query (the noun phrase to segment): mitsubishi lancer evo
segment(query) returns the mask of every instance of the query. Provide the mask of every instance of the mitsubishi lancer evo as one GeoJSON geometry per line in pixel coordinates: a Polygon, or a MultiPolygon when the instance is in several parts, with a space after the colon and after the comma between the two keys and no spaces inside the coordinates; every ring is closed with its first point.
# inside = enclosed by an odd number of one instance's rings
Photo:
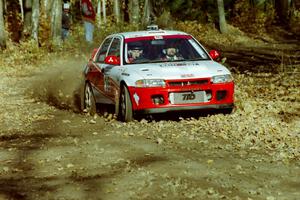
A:
{"type": "Polygon", "coordinates": [[[128,32],[113,34],[105,38],[99,48],[95,49],[83,72],[85,80],[83,89],[82,110],[91,114],[96,114],[96,106],[104,107],[108,104],[113,105],[115,114],[119,120],[127,122],[131,121],[138,115],[147,115],[171,112],[189,111],[200,112],[203,110],[214,110],[230,114],[234,106],[234,82],[231,73],[226,67],[215,61],[219,57],[219,53],[215,50],[207,52],[203,46],[191,35],[181,31],[161,30],[156,28],[145,31],[128,32]]]}

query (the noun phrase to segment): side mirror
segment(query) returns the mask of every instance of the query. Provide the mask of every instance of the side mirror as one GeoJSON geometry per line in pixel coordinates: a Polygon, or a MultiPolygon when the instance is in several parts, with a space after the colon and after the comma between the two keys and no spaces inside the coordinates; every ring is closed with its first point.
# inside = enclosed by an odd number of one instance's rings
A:
{"type": "Polygon", "coordinates": [[[120,58],[118,56],[110,55],[112,56],[107,56],[104,61],[106,64],[115,65],[120,65],[120,58]]]}
{"type": "Polygon", "coordinates": [[[93,49],[93,50],[90,60],[94,60],[94,58],[98,50],[98,48],[97,48],[93,49]]]}
{"type": "Polygon", "coordinates": [[[214,60],[215,60],[220,57],[220,53],[216,50],[211,50],[209,53],[210,57],[214,60]]]}

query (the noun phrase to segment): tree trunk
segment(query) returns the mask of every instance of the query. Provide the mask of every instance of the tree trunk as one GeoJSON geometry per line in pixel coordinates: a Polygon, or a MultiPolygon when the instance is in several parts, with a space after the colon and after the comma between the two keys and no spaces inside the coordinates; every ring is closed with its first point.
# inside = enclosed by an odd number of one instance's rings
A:
{"type": "Polygon", "coordinates": [[[130,24],[131,22],[134,26],[138,26],[139,20],[139,0],[131,0],[130,13],[130,24]]]}
{"type": "Polygon", "coordinates": [[[150,0],[146,0],[144,1],[144,5],[143,20],[143,24],[146,25],[150,25],[150,19],[151,21],[150,16],[152,8],[151,3],[151,1],[150,0]]]}
{"type": "Polygon", "coordinates": [[[124,6],[122,7],[123,17],[124,22],[129,22],[130,21],[129,12],[130,8],[129,10],[129,0],[124,0],[124,6]]]}
{"type": "Polygon", "coordinates": [[[31,34],[33,39],[38,43],[38,39],[39,23],[39,9],[40,5],[39,4],[39,0],[33,0],[32,3],[32,34],[31,34]]]}
{"type": "Polygon", "coordinates": [[[219,21],[219,25],[221,33],[226,33],[227,31],[227,26],[225,16],[224,8],[224,4],[223,0],[217,0],[218,7],[219,21]]]}
{"type": "Polygon", "coordinates": [[[62,2],[61,0],[57,0],[53,2],[51,18],[51,33],[52,39],[55,44],[60,45],[61,41],[61,37],[62,17],[62,2]]]}
{"type": "Polygon", "coordinates": [[[27,37],[31,35],[30,34],[32,29],[32,4],[31,0],[25,0],[24,5],[24,21],[23,36],[27,37]]]}
{"type": "Polygon", "coordinates": [[[275,7],[277,14],[279,18],[279,21],[282,23],[287,23],[289,19],[289,14],[291,2],[291,0],[279,0],[275,2],[275,7]]]}
{"type": "Polygon", "coordinates": [[[106,0],[102,0],[102,6],[103,20],[104,24],[106,24],[106,20],[107,22],[106,17],[106,0]]]}
{"type": "Polygon", "coordinates": [[[24,21],[24,13],[23,0],[19,0],[20,7],[21,15],[21,19],[23,23],[24,21]]]}
{"type": "Polygon", "coordinates": [[[54,2],[52,2],[57,0],[43,0],[44,7],[46,12],[46,17],[49,17],[51,14],[51,9],[54,2]]]}
{"type": "Polygon", "coordinates": [[[4,23],[3,8],[4,10],[3,2],[4,1],[0,0],[0,46],[1,48],[5,48],[6,46],[6,39],[5,28],[4,23]]]}
{"type": "Polygon", "coordinates": [[[101,0],[98,0],[97,5],[97,16],[96,14],[97,18],[97,23],[100,28],[102,20],[101,17],[101,0]]]}
{"type": "Polygon", "coordinates": [[[120,22],[120,4],[119,0],[114,0],[114,13],[117,24],[118,23],[120,22]]]}

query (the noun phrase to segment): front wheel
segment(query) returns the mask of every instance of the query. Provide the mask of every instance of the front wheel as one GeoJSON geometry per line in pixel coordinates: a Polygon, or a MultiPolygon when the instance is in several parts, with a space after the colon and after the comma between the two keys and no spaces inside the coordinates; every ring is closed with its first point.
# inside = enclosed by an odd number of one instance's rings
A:
{"type": "Polygon", "coordinates": [[[83,112],[89,113],[89,114],[93,116],[94,115],[96,114],[96,104],[94,96],[91,85],[91,84],[87,82],[86,81],[84,90],[83,107],[83,112]]]}
{"type": "Polygon", "coordinates": [[[225,115],[231,114],[232,113],[234,108],[233,107],[229,108],[221,109],[220,112],[221,113],[225,115]]]}
{"type": "Polygon", "coordinates": [[[119,117],[121,121],[128,122],[133,120],[132,102],[131,101],[128,89],[126,86],[123,86],[121,90],[120,100],[119,107],[120,105],[119,113],[119,117]]]}

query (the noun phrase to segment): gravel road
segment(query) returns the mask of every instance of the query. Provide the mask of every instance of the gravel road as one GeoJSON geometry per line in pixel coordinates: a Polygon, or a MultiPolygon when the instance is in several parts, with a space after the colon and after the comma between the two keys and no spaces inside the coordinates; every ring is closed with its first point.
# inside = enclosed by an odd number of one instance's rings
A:
{"type": "Polygon", "coordinates": [[[166,116],[162,119],[142,120],[126,123],[116,121],[109,113],[105,116],[88,116],[78,112],[76,92],[81,80],[80,72],[84,64],[78,60],[60,59],[37,70],[28,70],[23,73],[8,71],[0,72],[0,187],[0,199],[107,199],[234,199],[295,200],[300,198],[300,107],[299,80],[292,76],[288,77],[268,74],[235,74],[236,88],[236,110],[230,115],[215,114],[206,116],[198,115],[188,118],[166,116]]]}

